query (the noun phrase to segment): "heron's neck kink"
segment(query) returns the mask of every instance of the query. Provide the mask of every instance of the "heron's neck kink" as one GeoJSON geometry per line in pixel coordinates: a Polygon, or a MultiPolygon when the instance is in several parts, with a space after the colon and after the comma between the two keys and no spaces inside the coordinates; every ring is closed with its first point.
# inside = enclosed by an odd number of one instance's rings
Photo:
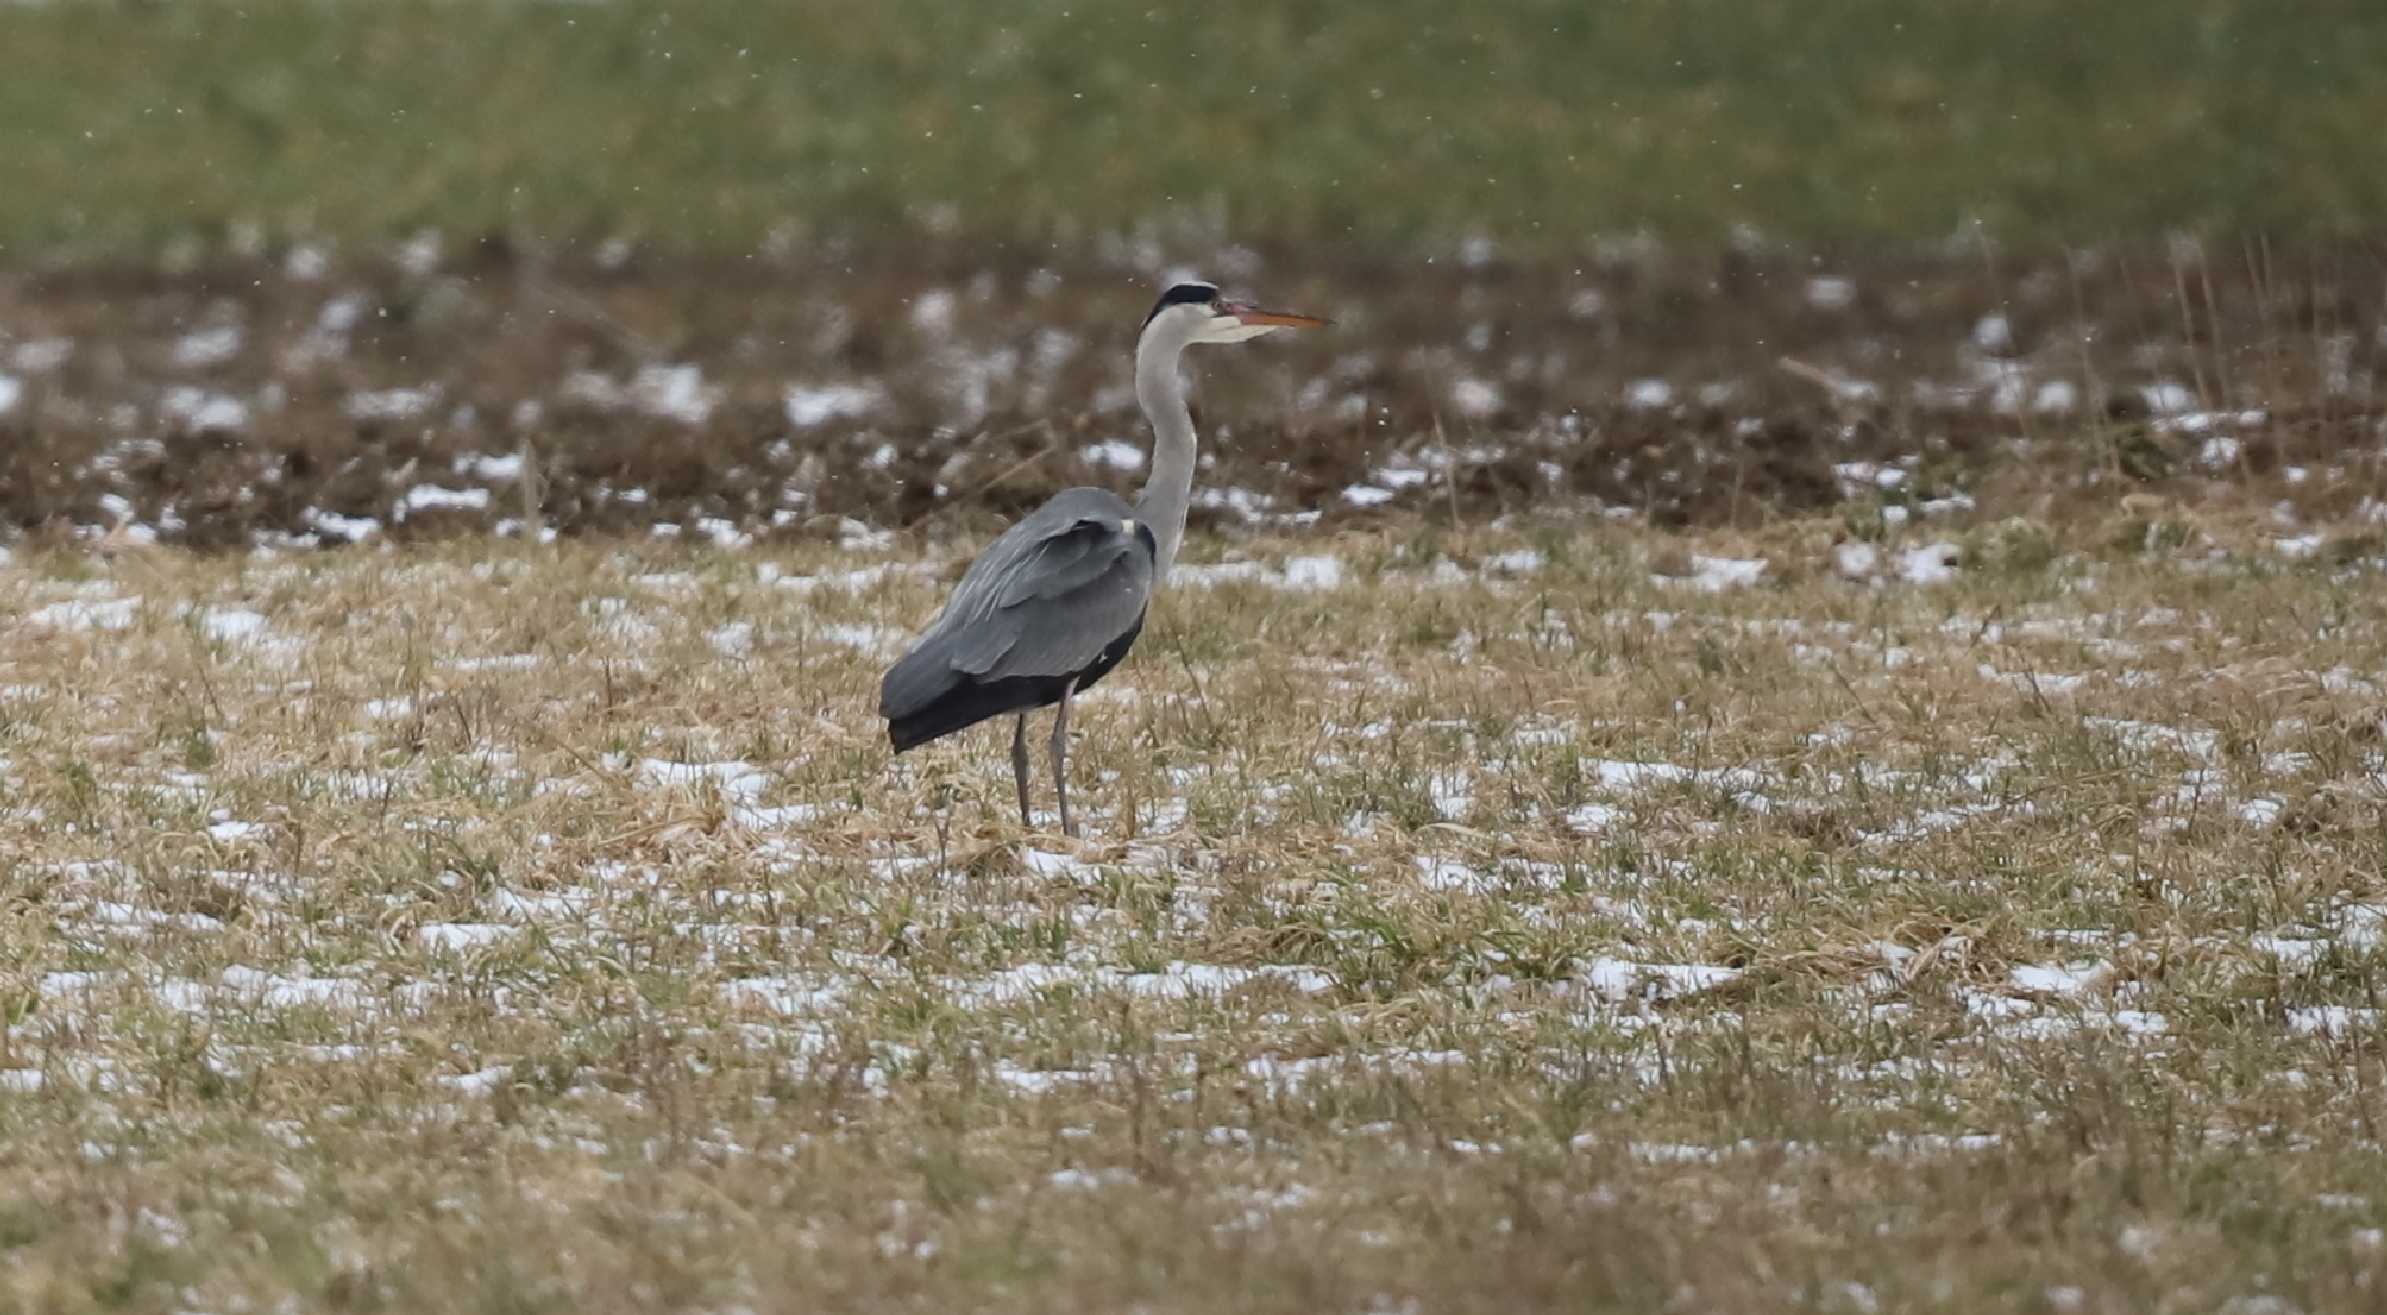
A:
{"type": "Polygon", "coordinates": [[[1152,527],[1158,547],[1155,583],[1166,579],[1183,535],[1196,459],[1196,438],[1177,365],[1183,344],[1158,342],[1149,334],[1137,352],[1136,379],[1138,400],[1154,432],[1154,447],[1149,480],[1138,506],[1139,517],[1152,527]]]}

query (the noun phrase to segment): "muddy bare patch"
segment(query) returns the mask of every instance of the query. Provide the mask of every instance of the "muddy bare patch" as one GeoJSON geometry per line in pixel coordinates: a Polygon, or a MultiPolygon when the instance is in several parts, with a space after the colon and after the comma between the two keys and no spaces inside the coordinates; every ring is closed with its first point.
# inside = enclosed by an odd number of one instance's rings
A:
{"type": "Polygon", "coordinates": [[[2381,433],[2382,285],[2351,254],[2195,247],[1985,259],[1978,248],[1896,254],[1683,249],[1619,241],[1579,268],[1506,264],[1483,250],[1397,267],[1303,252],[1102,250],[1065,265],[930,249],[909,260],[818,255],[710,262],[657,257],[619,243],[568,256],[427,239],[353,256],[304,246],[179,273],[81,268],[0,275],[0,515],[17,534],[134,537],[215,549],[477,534],[673,533],[728,542],[772,534],[853,534],[1015,512],[1063,486],[1140,481],[1145,436],[1128,381],[1133,328],[1158,268],[1194,269],[1339,319],[1330,335],[1197,360],[1205,458],[1199,519],[1228,526],[1360,522],[1406,508],[1471,519],[1563,503],[1678,525],[1727,523],[1858,499],[1924,509],[2027,487],[2108,500],[2139,489],[2180,497],[2211,481],[2276,483],[2280,498],[2353,503],[2372,492],[2381,433]]]}

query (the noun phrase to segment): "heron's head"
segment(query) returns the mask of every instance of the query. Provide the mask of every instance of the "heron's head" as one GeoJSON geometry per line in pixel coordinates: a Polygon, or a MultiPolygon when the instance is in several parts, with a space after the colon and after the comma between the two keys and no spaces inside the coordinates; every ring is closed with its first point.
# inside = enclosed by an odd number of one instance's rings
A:
{"type": "Polygon", "coordinates": [[[1144,326],[1144,335],[1164,334],[1181,344],[1241,342],[1279,329],[1323,327],[1330,321],[1305,315],[1261,309],[1249,304],[1225,299],[1214,285],[1189,281],[1170,287],[1155,305],[1144,326]]]}

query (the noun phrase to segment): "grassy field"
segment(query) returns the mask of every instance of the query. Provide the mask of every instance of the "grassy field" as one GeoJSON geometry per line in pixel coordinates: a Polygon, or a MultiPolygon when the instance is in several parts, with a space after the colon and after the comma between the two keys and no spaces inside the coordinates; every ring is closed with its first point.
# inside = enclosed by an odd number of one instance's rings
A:
{"type": "Polygon", "coordinates": [[[239,558],[20,551],[0,572],[0,1301],[23,1310],[1817,1310],[2272,1311],[2368,1308],[2387,1272],[2382,1152],[2382,602],[2362,518],[2290,539],[2267,518],[2135,500],[2052,524],[1945,513],[1858,543],[1833,519],[1679,537],[1572,520],[1200,542],[1136,654],[1076,719],[1085,843],[1018,826],[996,732],[890,761],[869,710],[877,670],[957,568],[965,542],[721,552],[677,543],[438,547],[239,558]]]}
{"type": "Polygon", "coordinates": [[[717,253],[830,236],[897,248],[934,232],[1033,250],[1146,228],[1384,248],[1486,235],[1512,251],[1576,255],[1596,236],[1642,229],[1715,237],[1740,224],[1803,240],[1937,239],[1976,219],[2008,238],[2085,241],[2195,227],[2292,235],[2374,233],[2387,200],[2375,129],[2387,116],[2387,16],[2358,0],[2280,6],[2237,0],[2082,5],[2061,0],[1582,3],[1536,0],[1457,13],[1432,0],[1340,5],[1243,0],[1161,7],[1107,3],[666,5],[662,3],[62,3],[0,8],[0,263],[49,261],[68,253],[136,256],[242,229],[358,241],[430,227],[554,244],[619,235],[717,253]]]}
{"type": "Polygon", "coordinates": [[[2308,1312],[2375,1308],[2386,1273],[2387,683],[2387,306],[2376,237],[2387,202],[2387,10],[2346,0],[1628,3],[784,4],[0,1],[0,1311],[1325,1311],[2308,1312]],[[1202,494],[1187,558],[1133,656],[1073,717],[1082,842],[1017,822],[1000,728],[892,760],[872,711],[877,675],[1001,519],[1064,484],[1134,485],[1145,460],[1126,367],[1134,317],[1178,270],[1338,320],[1334,331],[1201,359],[1202,494]]]}

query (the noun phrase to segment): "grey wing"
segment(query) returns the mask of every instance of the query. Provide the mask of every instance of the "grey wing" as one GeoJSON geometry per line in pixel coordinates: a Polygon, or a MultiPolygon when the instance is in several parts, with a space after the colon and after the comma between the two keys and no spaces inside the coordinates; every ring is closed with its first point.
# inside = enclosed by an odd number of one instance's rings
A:
{"type": "Polygon", "coordinates": [[[1005,533],[972,566],[928,634],[889,672],[882,690],[882,709],[899,708],[940,691],[956,675],[983,681],[1074,675],[1094,665],[1108,647],[1137,628],[1150,598],[1154,555],[1150,530],[1133,522],[1131,509],[1113,494],[1093,488],[1063,491],[1005,533]]]}

